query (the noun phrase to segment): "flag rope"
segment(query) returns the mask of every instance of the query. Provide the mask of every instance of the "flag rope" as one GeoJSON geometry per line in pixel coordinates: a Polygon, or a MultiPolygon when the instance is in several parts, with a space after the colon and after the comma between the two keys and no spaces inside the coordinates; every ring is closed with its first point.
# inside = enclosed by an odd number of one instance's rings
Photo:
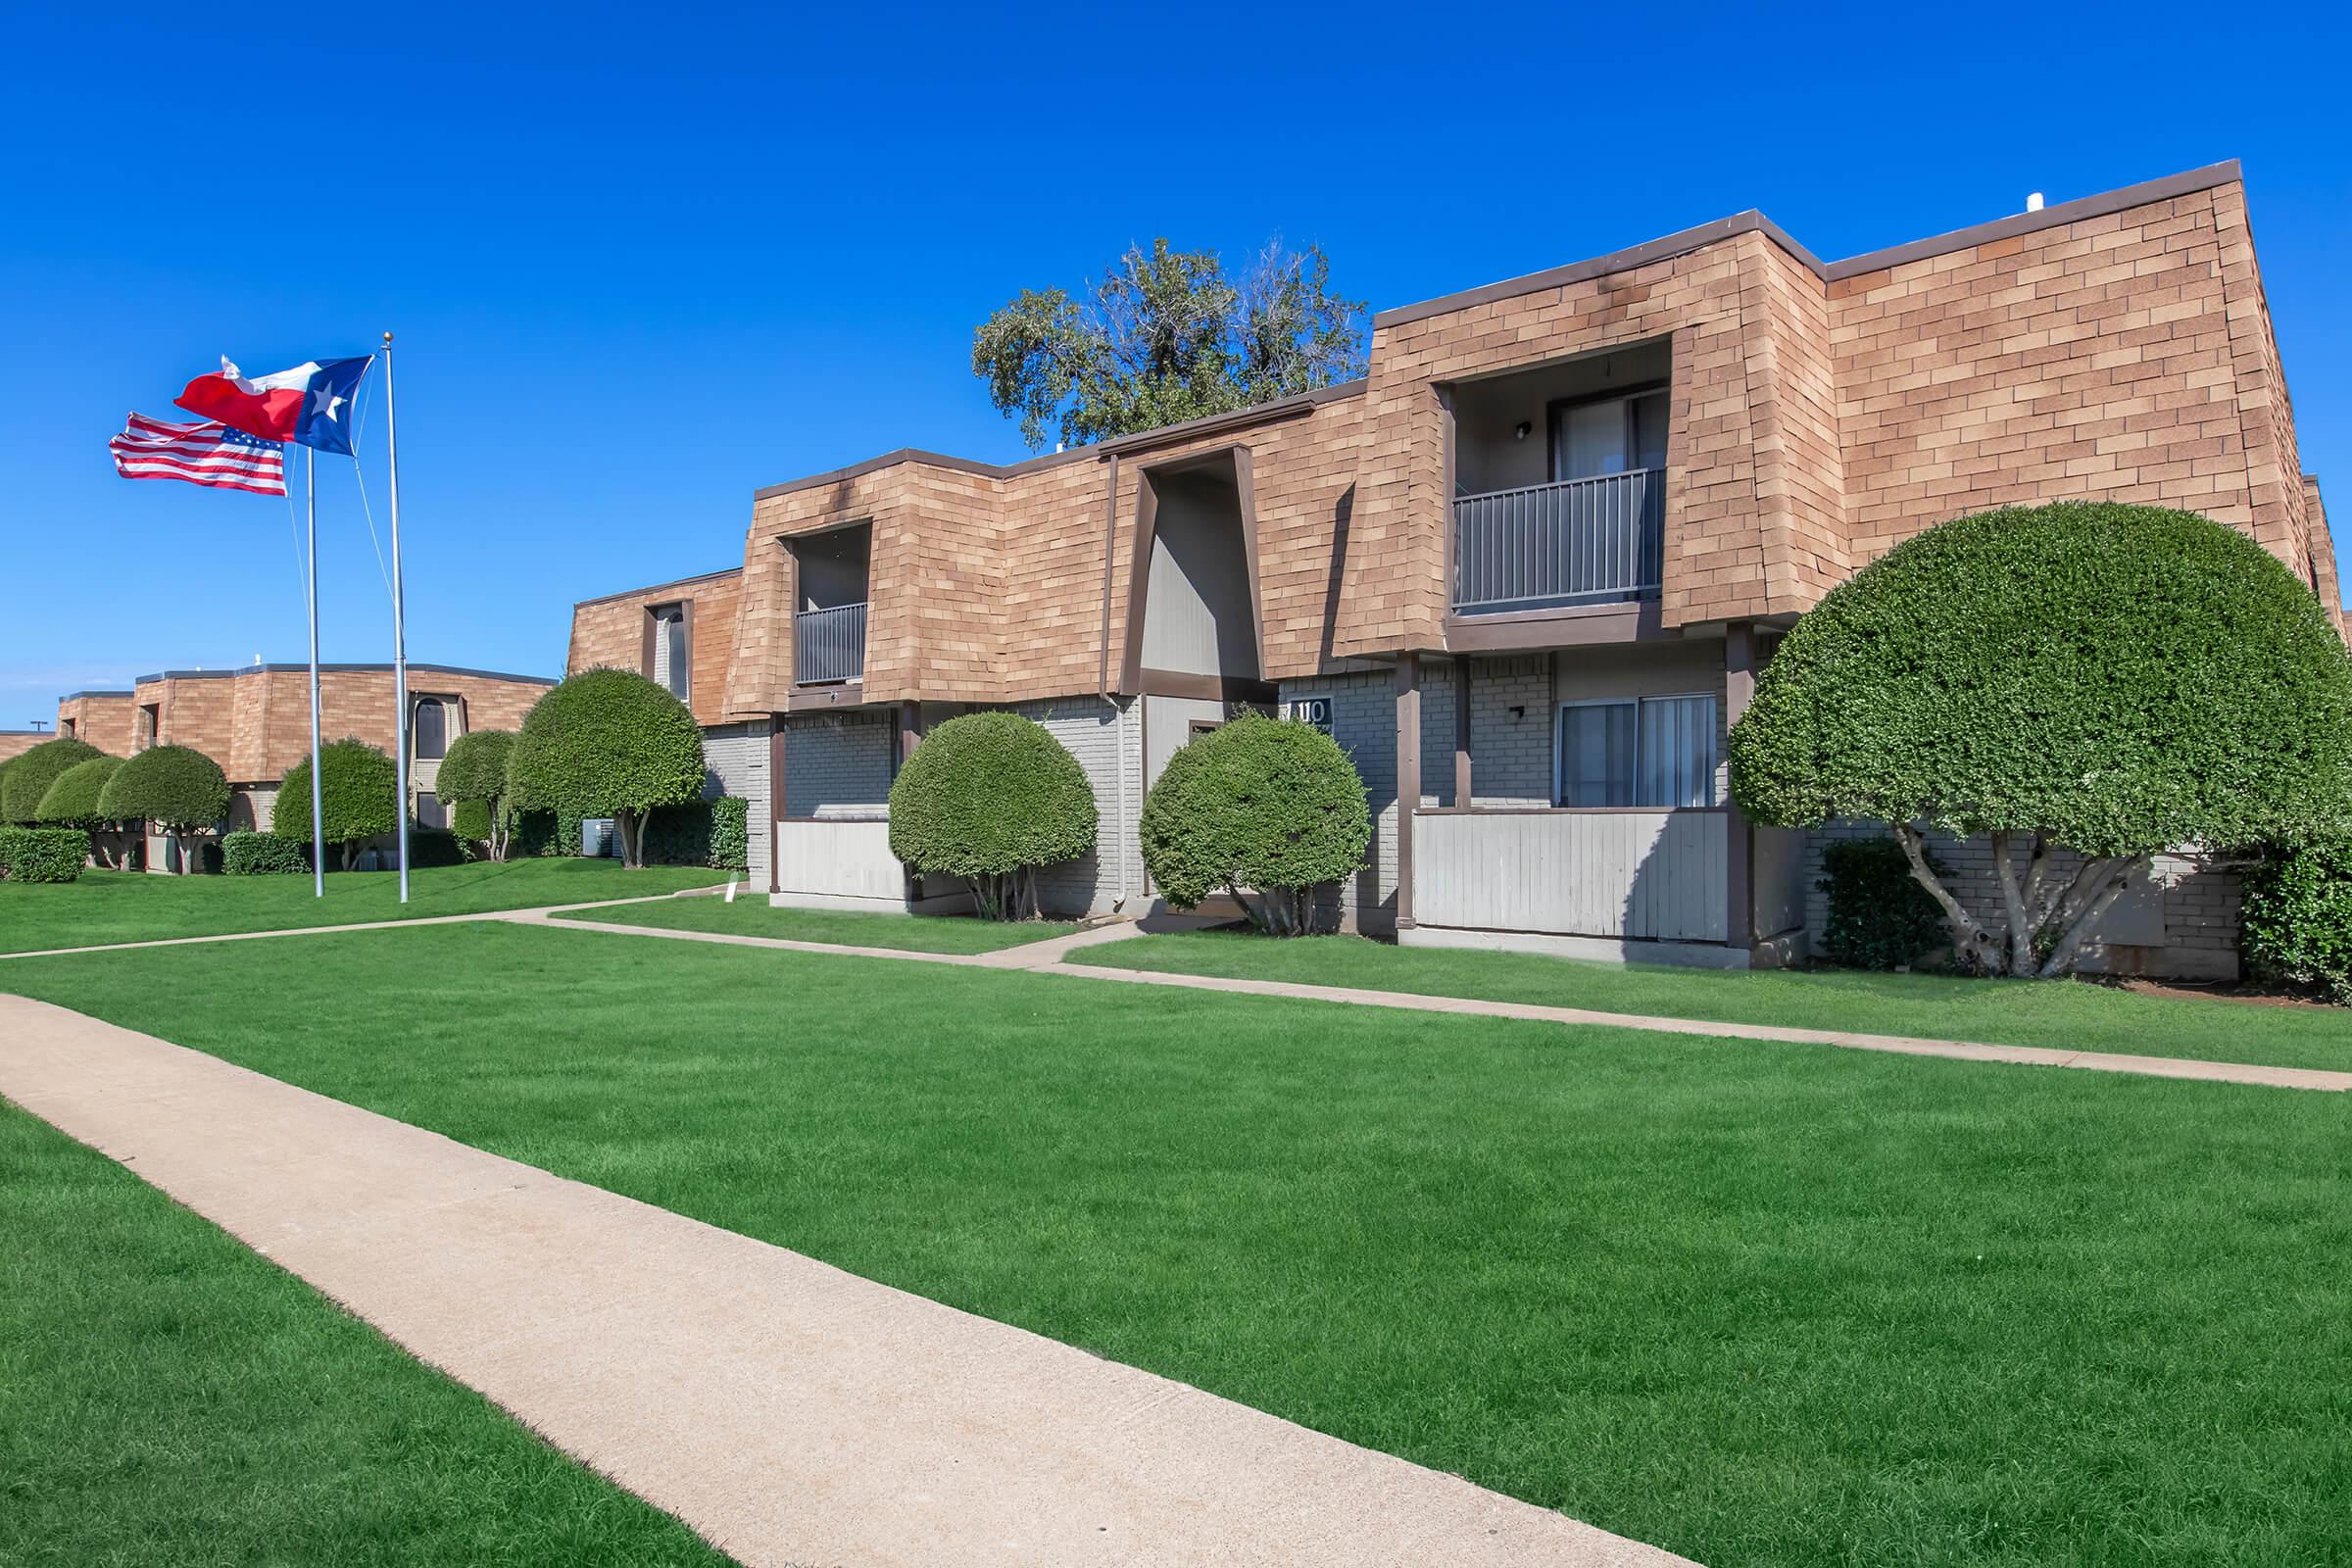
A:
{"type": "Polygon", "coordinates": [[[364,439],[368,409],[368,380],[363,379],[358,390],[358,405],[354,417],[353,450],[351,455],[363,508],[363,512],[382,581],[389,599],[392,594],[392,587],[380,541],[374,526],[359,455],[364,439]]]}

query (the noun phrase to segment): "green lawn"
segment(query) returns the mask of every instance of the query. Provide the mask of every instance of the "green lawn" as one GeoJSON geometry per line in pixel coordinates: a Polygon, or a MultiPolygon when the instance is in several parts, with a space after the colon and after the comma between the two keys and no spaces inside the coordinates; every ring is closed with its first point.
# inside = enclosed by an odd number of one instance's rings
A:
{"type": "Polygon", "coordinates": [[[108,1159],[0,1102],[0,1562],[78,1568],[100,1565],[723,1563],[682,1525],[564,1457],[480,1396],[412,1359],[373,1331],[108,1159]]]}
{"type": "Polygon", "coordinates": [[[1075,978],[654,942],[482,925],[304,939],[298,965],[278,943],[90,956],[0,964],[0,987],[45,996],[449,1135],[1194,1384],[1719,1565],[2275,1565],[2352,1561],[2352,1107],[2335,1096],[1102,985],[1075,978]]]}
{"type": "Polygon", "coordinates": [[[702,931],[849,946],[876,947],[944,954],[975,954],[993,952],[1073,932],[1076,924],[1038,921],[999,922],[967,917],[769,907],[764,894],[741,895],[731,906],[722,899],[707,898],[578,911],[563,918],[587,922],[702,931]]]}
{"type": "Polygon", "coordinates": [[[1275,941],[1245,933],[1207,931],[1151,936],[1081,950],[1069,962],[1131,969],[1250,978],[1525,1003],[1649,1015],[2352,1071],[2352,1011],[2336,1008],[2258,1005],[2219,1000],[2152,997],[2086,982],[2044,983],[1835,970],[1724,971],[1587,962],[1521,954],[1404,948],[1343,935],[1275,941]]]}
{"type": "Polygon", "coordinates": [[[610,859],[531,858],[497,864],[485,862],[412,870],[410,904],[399,904],[396,872],[329,873],[323,901],[315,897],[311,876],[170,876],[137,872],[86,871],[78,881],[61,885],[0,883],[0,954],[146,940],[494,911],[549,905],[663,894],[725,880],[728,873],[697,867],[656,866],[632,871],[610,859]]]}

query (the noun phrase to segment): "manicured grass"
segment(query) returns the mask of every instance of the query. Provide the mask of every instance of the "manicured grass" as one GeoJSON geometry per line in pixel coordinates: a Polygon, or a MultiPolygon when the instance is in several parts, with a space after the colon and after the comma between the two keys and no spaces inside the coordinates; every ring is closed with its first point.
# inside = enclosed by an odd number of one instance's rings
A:
{"type": "Polygon", "coordinates": [[[1237,932],[1207,931],[1143,937],[1084,950],[1068,961],[1109,967],[1259,979],[1525,1003],[1649,1015],[2352,1071],[2352,1011],[2141,995],[2088,982],[2048,983],[1835,970],[1743,972],[1596,963],[1519,954],[1404,948],[1345,936],[1274,940],[1237,932]]]}
{"type": "Polygon", "coordinates": [[[742,895],[731,905],[716,897],[584,910],[559,917],[588,922],[713,932],[840,945],[888,948],[946,954],[980,954],[1018,946],[1076,931],[1076,924],[1039,921],[1000,922],[967,917],[769,907],[764,895],[742,895]]]}
{"type": "Polygon", "coordinates": [[[481,1397],[411,1358],[368,1328],[105,1157],[0,1103],[0,1562],[22,1565],[241,1564],[717,1564],[725,1561],[678,1522],[571,1462],[481,1397]]]}
{"type": "Polygon", "coordinates": [[[2352,1106],[2336,1096],[1102,985],[1082,979],[649,941],[614,933],[479,926],[303,938],[299,964],[277,943],[80,956],[0,964],[0,981],[465,1140],[1198,1385],[1720,1565],[2270,1565],[2352,1561],[2352,1106]]]}
{"type": "Polygon", "coordinates": [[[311,876],[170,876],[137,872],[87,871],[77,882],[60,885],[0,883],[0,954],[146,940],[482,912],[559,904],[658,895],[724,881],[728,873],[698,867],[654,866],[632,871],[610,859],[531,858],[497,864],[485,862],[412,870],[410,903],[399,904],[397,872],[329,873],[323,900],[315,898],[311,876]]]}

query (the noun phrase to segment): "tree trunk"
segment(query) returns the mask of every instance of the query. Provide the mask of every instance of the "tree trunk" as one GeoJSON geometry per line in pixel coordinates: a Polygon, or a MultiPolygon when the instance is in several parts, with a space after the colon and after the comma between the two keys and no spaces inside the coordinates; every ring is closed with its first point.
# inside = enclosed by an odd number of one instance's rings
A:
{"type": "Polygon", "coordinates": [[[1909,823],[1893,823],[1893,833],[1906,854],[1913,879],[1928,892],[1942,912],[1955,959],[1971,967],[1997,973],[2004,967],[2001,945],[1993,941],[1936,875],[1926,860],[1924,836],[1909,823]]]}
{"type": "Polygon", "coordinates": [[[2152,862],[2153,855],[2110,858],[2092,863],[2104,869],[2082,889],[2082,895],[2038,972],[2040,978],[2052,978],[2070,972],[2080,948],[2099,918],[2114,905],[2128,888],[2131,878],[2139,870],[2152,862]]]}

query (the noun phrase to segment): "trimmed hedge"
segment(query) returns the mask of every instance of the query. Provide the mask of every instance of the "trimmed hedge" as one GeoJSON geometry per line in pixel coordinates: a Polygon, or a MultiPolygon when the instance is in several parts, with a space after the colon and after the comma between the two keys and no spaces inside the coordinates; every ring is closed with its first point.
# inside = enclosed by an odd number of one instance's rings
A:
{"type": "Polygon", "coordinates": [[[1079,858],[1094,848],[1099,815],[1091,785],[1073,755],[1042,725],[1009,711],[984,711],[953,717],[925,735],[890,788],[889,843],[893,855],[917,874],[958,876],[971,881],[981,913],[1008,920],[1036,913],[1036,868],[1079,858]]]}
{"type": "Polygon", "coordinates": [[[1219,889],[1231,891],[1260,929],[1291,936],[1310,928],[1314,888],[1349,877],[1362,867],[1372,830],[1366,790],[1351,760],[1330,736],[1310,725],[1250,713],[1194,740],[1175,753],[1148,797],[1138,827],[1145,864],[1171,904],[1189,909],[1219,889]]]}
{"type": "Polygon", "coordinates": [[[2252,971],[2263,978],[2317,989],[2338,1004],[2352,1005],[2352,836],[2272,851],[2243,880],[2242,951],[2252,971]]]}
{"type": "MultiPolygon", "coordinates": [[[[517,810],[555,812],[573,818],[612,815],[622,841],[625,864],[643,865],[645,836],[654,808],[688,804],[700,798],[707,775],[700,729],[688,708],[674,696],[639,673],[597,667],[569,677],[543,696],[527,715],[510,758],[508,775],[511,804],[517,810]]],[[[569,838],[576,853],[576,825],[569,838]]]]}
{"type": "Polygon", "coordinates": [[[102,755],[79,761],[59,774],[44,794],[35,812],[35,822],[44,825],[78,827],[87,830],[97,829],[107,821],[98,808],[105,785],[122,763],[122,760],[102,755]]]}
{"type": "MultiPolygon", "coordinates": [[[[1824,875],[1816,885],[1829,897],[1824,935],[1825,956],[1838,964],[1860,969],[1890,970],[1906,967],[1945,943],[1943,921],[1936,904],[1913,876],[1904,849],[1889,838],[1831,841],[1823,849],[1824,875]]],[[[1930,868],[1940,874],[1944,868],[1931,856],[1930,868]]]]}
{"type": "MultiPolygon", "coordinates": [[[[368,840],[396,831],[401,817],[396,762],[388,754],[353,737],[325,744],[320,751],[323,840],[330,847],[340,847],[344,870],[356,863],[359,846],[368,840]]],[[[287,771],[274,806],[271,832],[300,844],[312,840],[311,765],[307,757],[287,771]]]]}
{"type": "Polygon", "coordinates": [[[0,824],[0,878],[21,883],[72,883],[78,878],[90,856],[89,833],[77,828],[21,826],[0,824]]]}
{"type": "Polygon", "coordinates": [[[49,788],[71,767],[104,755],[96,747],[71,736],[54,738],[32,747],[14,760],[0,778],[0,821],[29,825],[37,820],[38,808],[49,788]]]}
{"type": "Polygon", "coordinates": [[[222,871],[228,875],[271,875],[307,873],[311,869],[304,845],[271,832],[241,830],[226,834],[221,841],[222,871]]]}
{"type": "Polygon", "coordinates": [[[166,832],[187,834],[213,831],[226,814],[231,792],[220,765],[193,748],[161,744],[141,751],[123,761],[102,789],[98,809],[108,821],[149,821],[166,832]]]}
{"type": "Polygon", "coordinates": [[[451,805],[451,829],[461,841],[487,843],[492,837],[491,804],[485,800],[462,800],[451,805]]]}
{"type": "Polygon", "coordinates": [[[506,808],[509,769],[517,736],[512,731],[468,731],[451,743],[436,774],[435,794],[452,814],[452,828],[461,841],[485,843],[491,860],[507,859],[514,813],[506,808]]]}

